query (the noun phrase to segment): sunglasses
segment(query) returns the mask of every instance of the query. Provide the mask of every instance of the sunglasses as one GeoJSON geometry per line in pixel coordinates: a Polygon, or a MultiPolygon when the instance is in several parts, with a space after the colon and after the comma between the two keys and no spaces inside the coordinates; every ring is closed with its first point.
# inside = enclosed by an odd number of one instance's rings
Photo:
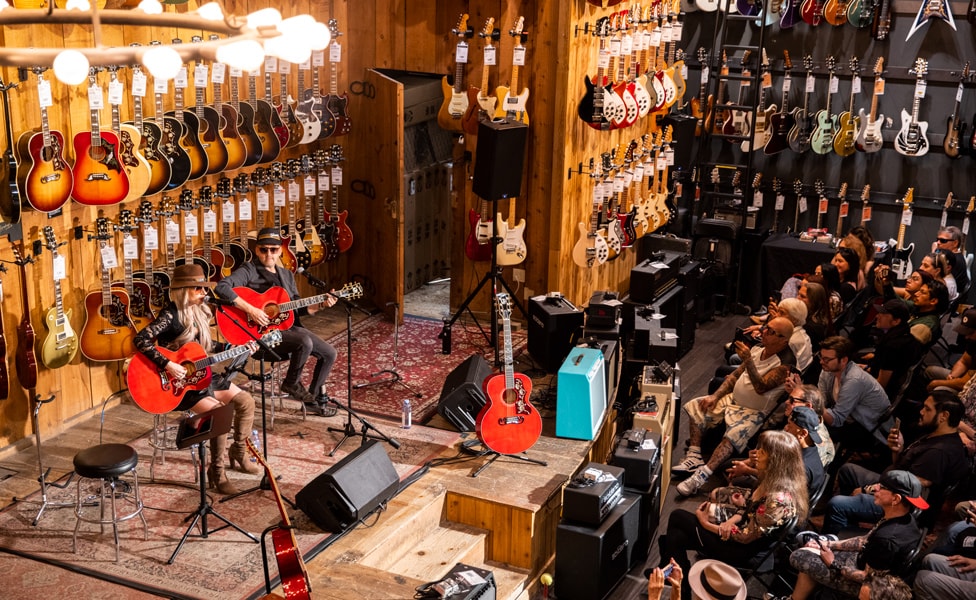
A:
{"type": "Polygon", "coordinates": [[[943,243],[943,244],[952,242],[954,240],[950,238],[938,238],[936,239],[937,243],[943,243]]]}
{"type": "Polygon", "coordinates": [[[257,251],[261,253],[272,253],[276,252],[280,250],[280,247],[276,246],[273,247],[259,247],[258,246],[257,251]]]}
{"type": "Polygon", "coordinates": [[[779,332],[774,329],[767,326],[764,326],[761,331],[764,333],[768,333],[782,338],[786,336],[779,332]]]}

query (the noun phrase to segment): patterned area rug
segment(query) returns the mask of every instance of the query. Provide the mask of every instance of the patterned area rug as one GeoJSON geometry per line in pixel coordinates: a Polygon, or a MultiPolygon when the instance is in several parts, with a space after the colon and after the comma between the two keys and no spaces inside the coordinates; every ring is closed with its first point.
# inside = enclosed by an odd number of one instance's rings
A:
{"type": "MultiPolygon", "coordinates": [[[[139,475],[149,530],[148,540],[144,540],[138,518],[120,525],[121,557],[118,565],[114,561],[114,546],[110,528],[101,536],[96,525],[83,523],[79,534],[77,555],[72,552],[72,534],[75,522],[73,508],[48,508],[37,527],[30,526],[39,505],[34,502],[17,503],[0,512],[0,548],[17,555],[56,564],[69,570],[168,597],[181,598],[248,598],[263,592],[264,580],[260,546],[232,528],[212,532],[223,523],[211,516],[208,520],[209,537],[203,539],[196,528],[171,566],[167,562],[189,524],[183,520],[199,506],[199,491],[193,482],[193,470],[189,450],[169,452],[164,465],[155,465],[156,483],[149,483],[149,458],[153,455],[146,436],[132,443],[140,455],[139,475]]],[[[326,455],[339,439],[325,428],[338,424],[338,417],[330,419],[279,419],[274,432],[269,435],[269,460],[283,494],[292,500],[301,487],[360,446],[357,438],[344,443],[333,459],[326,455]]],[[[407,431],[385,422],[374,421],[374,425],[402,443],[399,450],[383,444],[402,479],[455,443],[459,434],[417,426],[407,431]]],[[[216,512],[256,536],[280,520],[280,513],[271,491],[258,491],[214,506],[216,512]]],[[[306,558],[323,548],[331,534],[318,529],[303,512],[289,510],[299,547],[306,558]]],[[[5,581],[38,586],[38,592],[51,583],[32,576],[35,561],[5,560],[12,568],[2,577],[5,581]]],[[[73,597],[121,597],[96,580],[67,577],[73,597]]],[[[49,502],[74,501],[74,482],[64,490],[49,489],[49,502]]],[[[259,478],[233,472],[232,477],[240,489],[259,484],[259,478]]],[[[272,576],[276,574],[274,555],[269,552],[272,576]]],[[[24,597],[45,596],[35,593],[24,597]]]]}
{"type": "MultiPolygon", "coordinates": [[[[482,354],[491,364],[494,360],[494,350],[480,330],[474,325],[455,324],[452,329],[452,354],[442,354],[442,340],[438,337],[443,327],[443,322],[407,316],[399,330],[396,367],[404,383],[422,394],[422,398],[413,398],[411,392],[398,383],[386,383],[353,390],[352,405],[353,409],[400,420],[402,400],[411,397],[415,422],[424,423],[434,415],[444,382],[451,371],[473,354],[482,354]]],[[[373,373],[392,368],[394,352],[394,336],[392,320],[387,320],[381,315],[375,315],[353,325],[352,385],[383,378],[383,374],[371,379],[373,373]]],[[[346,364],[347,356],[346,332],[327,340],[338,349],[339,357],[326,383],[327,393],[345,403],[347,398],[346,364]]],[[[512,333],[513,354],[517,356],[527,345],[527,335],[523,329],[512,333]]],[[[307,386],[310,381],[314,363],[306,366],[302,379],[307,386]]]]}

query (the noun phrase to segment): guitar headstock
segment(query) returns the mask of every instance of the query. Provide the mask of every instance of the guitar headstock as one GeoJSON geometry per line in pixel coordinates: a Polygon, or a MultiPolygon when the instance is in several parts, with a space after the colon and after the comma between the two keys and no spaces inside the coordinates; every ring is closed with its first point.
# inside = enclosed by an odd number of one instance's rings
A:
{"type": "Polygon", "coordinates": [[[605,152],[601,154],[601,173],[605,174],[613,169],[613,164],[612,162],[613,158],[610,152],[605,152]]]}
{"type": "Polygon", "coordinates": [[[704,47],[700,47],[697,51],[697,58],[700,64],[704,65],[708,58],[706,49],[704,47]]]}
{"type": "Polygon", "coordinates": [[[721,56],[720,75],[728,75],[729,71],[728,70],[728,65],[727,52],[723,48],[721,56]]]}
{"type": "Polygon", "coordinates": [[[960,77],[961,81],[964,82],[969,79],[970,73],[970,61],[967,61],[965,64],[960,77]]]}
{"type": "Polygon", "coordinates": [[[524,17],[519,15],[512,29],[510,30],[509,35],[516,39],[516,44],[524,43],[527,39],[528,33],[524,31],[524,17]]]}
{"type": "Polygon", "coordinates": [[[205,185],[200,188],[199,195],[198,205],[203,207],[208,210],[212,208],[213,204],[213,188],[209,185],[205,185]]]}
{"type": "Polygon", "coordinates": [[[147,200],[142,200],[139,205],[138,212],[138,217],[135,219],[140,223],[145,224],[152,223],[156,217],[152,204],[147,200]]]}
{"type": "Polygon", "coordinates": [[[134,216],[131,210],[127,209],[120,209],[118,216],[118,222],[115,226],[116,230],[126,233],[130,233],[135,229],[134,220],[134,216]]]}
{"type": "Polygon", "coordinates": [[[740,63],[744,70],[751,61],[752,54],[752,50],[745,50],[742,57],[740,63]]]}
{"type": "Polygon", "coordinates": [[[595,35],[601,38],[609,37],[610,33],[610,19],[607,15],[598,19],[595,24],[595,35]]]}
{"type": "Polygon", "coordinates": [[[33,257],[26,254],[24,248],[23,240],[17,240],[11,244],[14,258],[13,262],[20,267],[24,267],[25,265],[34,261],[33,257]]]}
{"type": "Polygon", "coordinates": [[[243,195],[249,193],[251,189],[250,184],[251,179],[247,173],[240,173],[233,179],[233,188],[235,193],[243,195]]]}
{"type": "Polygon", "coordinates": [[[216,192],[216,196],[222,198],[227,198],[231,196],[231,188],[232,182],[228,177],[224,176],[219,179],[217,185],[216,192]]]}
{"type": "Polygon", "coordinates": [[[914,188],[910,187],[907,191],[902,201],[904,206],[910,205],[913,201],[914,192],[914,188]]]}
{"type": "Polygon", "coordinates": [[[781,190],[782,184],[778,177],[774,176],[771,185],[774,195],[778,195],[781,190]]]}
{"type": "Polygon", "coordinates": [[[364,293],[364,289],[361,283],[357,282],[351,282],[344,285],[336,294],[340,297],[350,299],[356,299],[362,297],[364,293]]]}
{"type": "Polygon", "coordinates": [[[789,72],[792,68],[792,63],[789,54],[788,50],[784,50],[783,52],[784,56],[784,69],[789,72]]]}
{"type": "Polygon", "coordinates": [[[967,207],[966,212],[967,217],[974,211],[974,207],[976,207],[976,195],[970,197],[969,203],[967,207]]]}
{"type": "Polygon", "coordinates": [[[828,56],[826,60],[826,64],[828,72],[832,75],[836,68],[836,59],[832,56],[828,56]]]}
{"type": "Polygon", "coordinates": [[[111,223],[108,218],[102,217],[98,217],[96,220],[96,233],[93,239],[102,240],[106,240],[110,238],[110,227],[111,223]]]}
{"type": "Polygon", "coordinates": [[[734,189],[738,189],[741,184],[742,173],[740,169],[736,169],[733,175],[731,184],[734,189]]]}
{"type": "Polygon", "coordinates": [[[192,190],[185,188],[181,191],[178,209],[187,213],[193,211],[196,207],[192,190]]]}
{"type": "Polygon", "coordinates": [[[816,193],[820,198],[824,197],[825,191],[825,183],[821,179],[817,179],[814,184],[814,188],[816,193]]]}
{"type": "Polygon", "coordinates": [[[879,57],[876,62],[873,72],[876,77],[880,77],[883,73],[884,57],[879,57]]]}
{"type": "Polygon", "coordinates": [[[795,179],[793,183],[794,193],[796,196],[800,196],[803,192],[803,182],[799,179],[795,179]]]}
{"type": "Polygon", "coordinates": [[[161,198],[157,212],[157,216],[168,218],[171,217],[176,213],[177,209],[176,205],[172,199],[172,197],[165,195],[161,198]]]}
{"type": "Polygon", "coordinates": [[[838,198],[843,201],[845,198],[847,194],[848,187],[848,183],[845,182],[841,184],[838,194],[838,198]]]}
{"type": "Polygon", "coordinates": [[[464,38],[469,38],[473,36],[473,29],[468,25],[469,15],[466,13],[462,13],[459,17],[459,19],[454,29],[452,29],[452,33],[463,41],[464,38]]]}
{"type": "Polygon", "coordinates": [[[275,161],[271,164],[269,176],[269,181],[277,185],[281,183],[286,178],[285,173],[285,164],[280,161],[275,161]]]}
{"type": "Polygon", "coordinates": [[[479,37],[487,40],[485,44],[490,46],[493,40],[499,39],[500,35],[499,30],[494,27],[494,17],[488,17],[479,35],[479,37]]]}
{"type": "Polygon", "coordinates": [[[860,197],[861,201],[865,203],[869,202],[870,190],[870,184],[866,184],[863,188],[860,197]]]}
{"type": "Polygon", "coordinates": [[[663,142],[665,146],[671,145],[673,133],[673,129],[671,125],[668,125],[664,131],[663,137],[664,141],[663,142]]]}
{"type": "Polygon", "coordinates": [[[625,152],[625,162],[628,166],[635,161],[636,157],[636,152],[639,146],[639,145],[636,139],[632,139],[625,152]]]}
{"type": "Polygon", "coordinates": [[[761,51],[761,68],[765,71],[769,69],[769,61],[767,53],[765,47],[761,51]]]}
{"type": "Polygon", "coordinates": [[[43,235],[45,239],[45,247],[56,256],[60,245],[57,240],[56,235],[52,226],[45,226],[43,229],[43,235]]]}
{"type": "Polygon", "coordinates": [[[812,55],[804,55],[803,61],[804,69],[808,71],[812,71],[814,64],[812,55]]]}
{"type": "Polygon", "coordinates": [[[512,306],[511,301],[507,293],[498,293],[496,296],[496,303],[498,314],[502,319],[507,320],[511,318],[512,312],[512,306]]]}
{"type": "Polygon", "coordinates": [[[332,163],[337,164],[344,161],[343,150],[342,146],[338,144],[333,144],[329,149],[329,159],[332,163]]]}
{"type": "Polygon", "coordinates": [[[304,175],[308,175],[310,173],[314,170],[314,163],[312,155],[307,153],[302,155],[300,159],[299,172],[304,175]]]}
{"type": "Polygon", "coordinates": [[[342,35],[339,29],[337,20],[334,18],[330,18],[327,24],[330,32],[330,36],[333,41],[337,40],[338,37],[342,35]]]}
{"type": "Polygon", "coordinates": [[[755,189],[759,188],[763,175],[761,172],[757,172],[754,176],[752,183],[752,188],[755,189]]]}
{"type": "Polygon", "coordinates": [[[859,61],[858,57],[852,56],[849,61],[849,65],[851,73],[855,75],[859,73],[860,68],[859,61]]]}
{"type": "Polygon", "coordinates": [[[927,67],[928,63],[926,59],[918,58],[915,63],[914,68],[909,72],[914,72],[919,80],[923,78],[927,73],[927,67]]]}

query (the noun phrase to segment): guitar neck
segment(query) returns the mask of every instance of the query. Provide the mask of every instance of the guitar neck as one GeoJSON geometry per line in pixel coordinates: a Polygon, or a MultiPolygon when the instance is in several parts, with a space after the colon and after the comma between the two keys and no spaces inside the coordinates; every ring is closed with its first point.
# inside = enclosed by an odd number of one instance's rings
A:
{"type": "Polygon", "coordinates": [[[196,370],[201,370],[224,361],[250,352],[249,346],[238,346],[216,354],[210,355],[198,360],[194,361],[193,364],[196,370]]]}
{"type": "Polygon", "coordinates": [[[326,293],[287,302],[278,305],[279,310],[282,312],[288,312],[292,311],[324,302],[330,296],[341,298],[345,296],[340,292],[337,292],[333,294],[326,293]]]}
{"type": "Polygon", "coordinates": [[[506,314],[503,319],[504,347],[504,351],[503,355],[505,374],[505,381],[506,389],[515,389],[514,365],[510,317],[506,314]]]}

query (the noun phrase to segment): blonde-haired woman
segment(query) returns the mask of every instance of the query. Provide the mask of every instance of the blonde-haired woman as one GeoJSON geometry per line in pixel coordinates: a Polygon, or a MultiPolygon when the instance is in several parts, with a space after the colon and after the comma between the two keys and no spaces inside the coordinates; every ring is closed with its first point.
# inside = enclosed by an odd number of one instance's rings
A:
{"type": "MultiPolygon", "coordinates": [[[[189,342],[199,343],[209,354],[216,350],[210,327],[212,312],[205,302],[207,290],[215,285],[206,278],[202,268],[196,264],[178,266],[174,272],[169,294],[172,302],[159,313],[156,319],[136,335],[135,347],[158,367],[176,379],[186,377],[186,368],[181,364],[171,361],[156,349],[156,344],[174,351],[189,342]]],[[[206,412],[222,404],[234,404],[234,441],[228,450],[231,466],[243,472],[254,474],[259,472],[258,467],[247,459],[246,440],[252,429],[255,406],[254,400],[250,394],[229,381],[215,381],[208,389],[188,392],[175,410],[190,410],[196,413],[206,412]]],[[[232,494],[238,491],[226,476],[223,455],[227,445],[226,436],[219,436],[211,441],[211,463],[208,471],[209,485],[222,494],[232,494]]]]}

